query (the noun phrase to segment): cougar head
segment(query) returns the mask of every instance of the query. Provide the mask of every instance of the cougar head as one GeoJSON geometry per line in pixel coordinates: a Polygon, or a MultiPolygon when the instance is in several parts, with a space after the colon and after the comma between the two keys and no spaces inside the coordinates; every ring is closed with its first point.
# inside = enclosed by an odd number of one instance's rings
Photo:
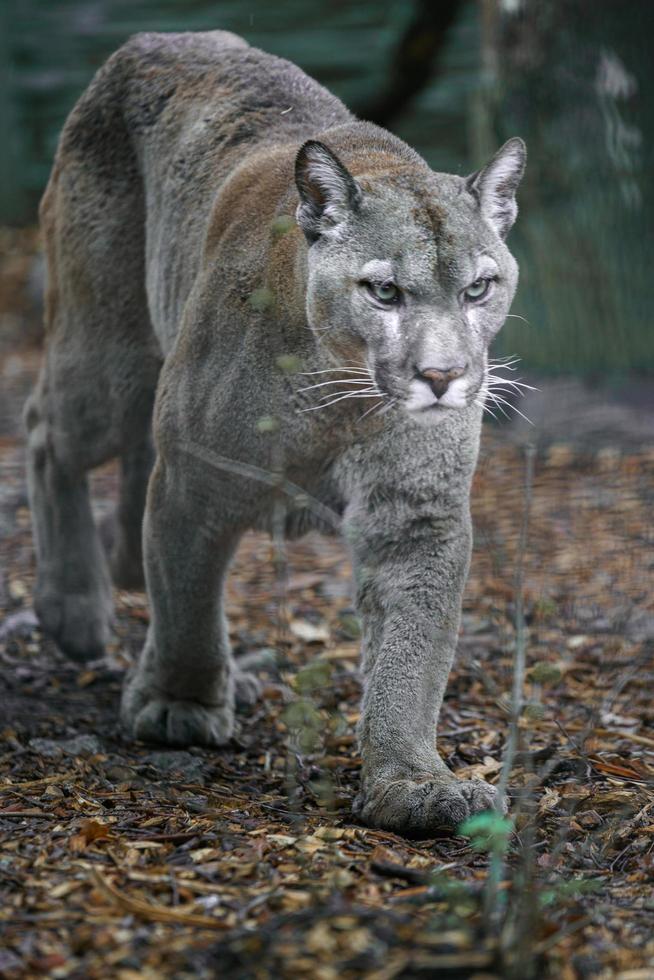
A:
{"type": "Polygon", "coordinates": [[[504,241],[517,215],[515,194],[525,167],[526,149],[521,138],[510,139],[482,169],[466,178],[431,171],[418,157],[381,166],[373,161],[369,173],[361,172],[355,177],[324,143],[309,140],[300,148],[296,161],[296,183],[300,198],[296,218],[308,242],[308,280],[306,302],[308,324],[338,363],[364,366],[375,387],[422,421],[438,421],[448,412],[468,406],[477,399],[486,376],[488,347],[504,322],[517,286],[518,268],[504,241]]]}

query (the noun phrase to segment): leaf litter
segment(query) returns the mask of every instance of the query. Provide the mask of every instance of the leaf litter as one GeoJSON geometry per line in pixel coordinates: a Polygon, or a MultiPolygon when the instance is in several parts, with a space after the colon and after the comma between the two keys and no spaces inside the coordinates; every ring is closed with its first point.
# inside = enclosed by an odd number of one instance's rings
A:
{"type": "MultiPolygon", "coordinates": [[[[115,636],[105,660],[80,668],[66,661],[37,628],[31,609],[34,561],[24,480],[24,453],[14,419],[0,443],[0,977],[304,977],[330,978],[463,977],[650,978],[654,973],[654,605],[651,586],[654,453],[649,447],[611,457],[550,449],[536,458],[528,545],[522,561],[528,671],[510,780],[511,822],[492,814],[470,821],[463,834],[414,841],[363,826],[352,817],[359,762],[354,730],[358,716],[357,620],[350,600],[350,566],[339,542],[312,535],[288,546],[288,575],[282,604],[271,542],[263,535],[247,535],[237,556],[229,588],[230,629],[235,653],[257,662],[268,698],[240,714],[237,735],[224,750],[178,749],[129,742],[117,722],[122,674],[142,645],[149,616],[142,593],[117,591],[115,636]],[[488,908],[489,876],[498,872],[493,908],[488,908]]],[[[498,782],[510,724],[523,468],[522,452],[497,430],[486,428],[474,493],[475,553],[464,605],[459,651],[440,720],[439,745],[446,762],[460,775],[498,782]]],[[[92,476],[96,513],[108,513],[116,494],[117,468],[107,465],[92,476]]],[[[28,349],[22,390],[31,382],[38,358],[28,349]]],[[[21,399],[12,393],[11,407],[18,418],[21,399]]]]}

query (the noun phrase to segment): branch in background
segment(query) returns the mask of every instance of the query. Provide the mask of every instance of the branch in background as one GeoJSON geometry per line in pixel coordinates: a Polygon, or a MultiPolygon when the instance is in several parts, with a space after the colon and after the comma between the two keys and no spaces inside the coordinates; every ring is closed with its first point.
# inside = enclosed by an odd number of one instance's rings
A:
{"type": "Polygon", "coordinates": [[[368,104],[360,107],[357,112],[360,117],[384,126],[389,125],[429,83],[436,72],[437,61],[443,50],[449,33],[463,5],[462,0],[417,0],[413,17],[394,54],[389,74],[388,88],[368,104]]]}

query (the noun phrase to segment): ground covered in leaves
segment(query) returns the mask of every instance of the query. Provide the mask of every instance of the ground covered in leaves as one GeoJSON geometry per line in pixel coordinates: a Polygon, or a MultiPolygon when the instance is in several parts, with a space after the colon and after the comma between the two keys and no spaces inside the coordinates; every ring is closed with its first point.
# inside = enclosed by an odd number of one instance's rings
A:
{"type": "MultiPolygon", "coordinates": [[[[490,818],[462,835],[413,842],[362,826],[351,817],[359,766],[354,735],[358,707],[357,622],[351,604],[348,560],[339,542],[311,536],[288,547],[285,575],[280,578],[268,538],[251,534],[238,552],[230,585],[231,636],[237,655],[257,659],[267,698],[241,714],[234,743],[221,751],[130,744],[119,729],[117,709],[122,675],[143,641],[149,612],[142,593],[116,592],[116,635],[106,660],[81,668],[69,664],[39,632],[31,608],[34,562],[18,418],[21,399],[38,360],[34,350],[13,339],[0,355],[0,977],[313,977],[320,978],[466,977],[649,978],[654,976],[654,611],[652,588],[653,446],[574,446],[564,437],[537,447],[527,543],[522,555],[520,533],[525,504],[525,453],[516,436],[488,426],[474,492],[475,552],[465,603],[459,653],[441,718],[440,751],[457,774],[500,780],[509,734],[519,600],[524,607],[527,669],[516,751],[508,778],[512,823],[490,818]],[[522,589],[515,582],[521,560],[524,568],[522,589]]],[[[115,494],[116,469],[108,466],[93,476],[97,517],[109,511],[115,494]]],[[[12,295],[10,311],[0,303],[0,336],[29,314],[12,295]]],[[[18,280],[24,272],[20,257],[30,249],[12,239],[18,280]]]]}

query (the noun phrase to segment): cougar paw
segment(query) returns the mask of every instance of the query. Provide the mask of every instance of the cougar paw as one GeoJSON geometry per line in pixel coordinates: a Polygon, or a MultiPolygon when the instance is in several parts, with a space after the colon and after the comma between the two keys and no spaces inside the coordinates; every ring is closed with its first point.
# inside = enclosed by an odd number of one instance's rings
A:
{"type": "Polygon", "coordinates": [[[110,601],[101,594],[59,594],[51,592],[37,592],[35,599],[35,611],[43,631],[53,638],[59,648],[72,659],[79,661],[87,661],[102,657],[110,634],[109,626],[111,615],[110,601]]]}
{"type": "Polygon", "coordinates": [[[147,694],[133,682],[128,684],[123,694],[121,716],[124,725],[133,737],[139,740],[181,746],[195,745],[220,746],[228,742],[234,730],[234,714],[232,705],[207,705],[193,700],[182,700],[154,691],[147,694]]]}
{"type": "Polygon", "coordinates": [[[237,669],[234,676],[235,690],[235,699],[238,705],[250,706],[254,705],[262,696],[263,685],[259,678],[250,672],[237,669]]]}
{"type": "Polygon", "coordinates": [[[481,780],[460,781],[452,777],[440,777],[421,782],[402,779],[376,783],[355,801],[355,813],[368,824],[408,836],[429,836],[439,832],[455,830],[465,819],[476,813],[492,809],[495,805],[497,794],[496,788],[481,780]]]}

